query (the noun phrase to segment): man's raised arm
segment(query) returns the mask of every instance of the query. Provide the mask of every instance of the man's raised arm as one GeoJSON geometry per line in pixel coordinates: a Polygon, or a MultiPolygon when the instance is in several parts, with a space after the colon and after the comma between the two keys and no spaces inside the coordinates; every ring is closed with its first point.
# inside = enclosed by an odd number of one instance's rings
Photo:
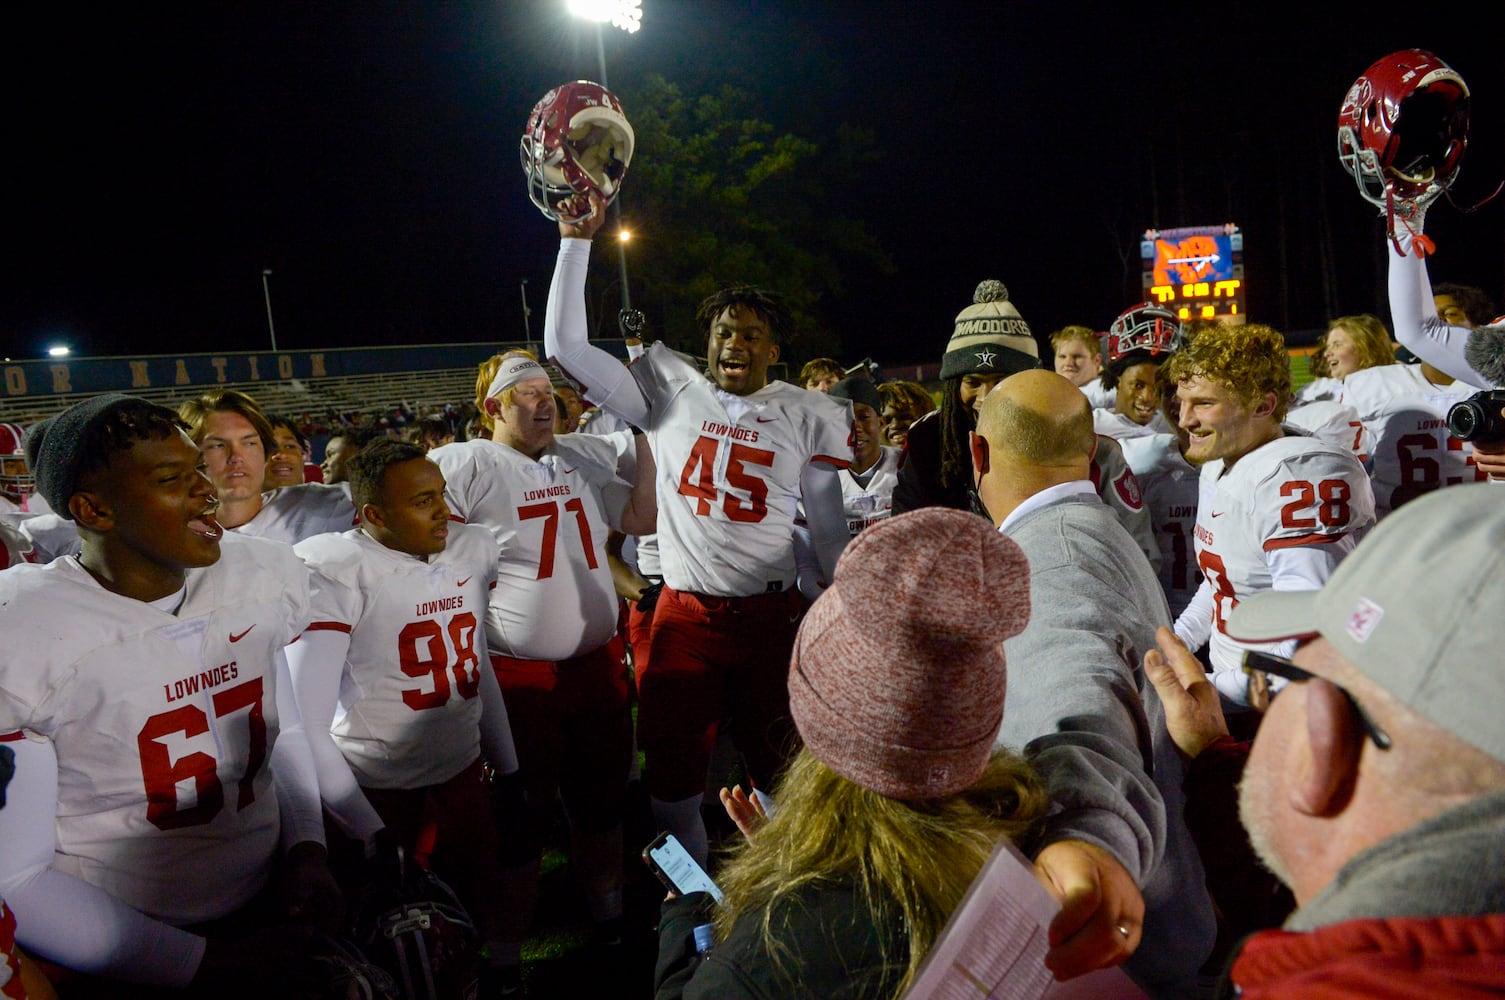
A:
{"type": "Polygon", "coordinates": [[[605,204],[597,195],[591,195],[591,215],[575,223],[559,222],[561,245],[547,303],[544,330],[545,351],[549,361],[580,385],[586,398],[636,427],[644,427],[648,419],[648,406],[640,390],[625,366],[609,353],[589,344],[584,293],[590,250],[590,241],[605,219],[605,204]]]}

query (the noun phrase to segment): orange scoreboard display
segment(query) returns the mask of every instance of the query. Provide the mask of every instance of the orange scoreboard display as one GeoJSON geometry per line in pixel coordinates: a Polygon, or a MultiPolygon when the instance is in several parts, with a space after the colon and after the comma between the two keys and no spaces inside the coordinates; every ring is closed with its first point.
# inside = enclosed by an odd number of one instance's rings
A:
{"type": "Polygon", "coordinates": [[[1245,316],[1245,294],[1242,233],[1237,226],[1230,223],[1221,226],[1193,227],[1146,231],[1141,243],[1142,277],[1145,299],[1172,308],[1181,319],[1219,319],[1225,322],[1243,323],[1245,316]]]}

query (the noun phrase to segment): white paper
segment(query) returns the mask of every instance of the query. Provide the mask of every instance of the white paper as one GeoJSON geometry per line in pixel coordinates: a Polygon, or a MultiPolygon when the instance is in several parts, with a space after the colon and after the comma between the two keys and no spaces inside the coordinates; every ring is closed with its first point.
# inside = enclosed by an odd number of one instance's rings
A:
{"type": "Polygon", "coordinates": [[[907,1000],[1040,1000],[1047,997],[1053,1000],[1143,1000],[1144,995],[1120,969],[1107,969],[1058,984],[1043,963],[1048,947],[1048,926],[1060,907],[1036,877],[1032,866],[1005,837],[1000,842],[941,933],[906,996],[907,1000]]]}

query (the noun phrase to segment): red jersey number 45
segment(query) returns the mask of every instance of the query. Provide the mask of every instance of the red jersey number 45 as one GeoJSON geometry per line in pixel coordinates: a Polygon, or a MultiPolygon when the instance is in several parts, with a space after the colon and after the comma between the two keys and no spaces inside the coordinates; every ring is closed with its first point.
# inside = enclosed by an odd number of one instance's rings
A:
{"type": "Polygon", "coordinates": [[[734,442],[727,443],[728,450],[725,477],[729,486],[748,493],[746,502],[733,492],[716,490],[714,472],[718,449],[723,443],[720,439],[702,435],[696,441],[679,479],[678,494],[695,499],[695,515],[710,516],[712,505],[719,502],[728,519],[735,522],[754,523],[762,521],[768,513],[767,503],[768,487],[765,481],[748,471],[748,466],[772,468],[775,456],[774,452],[734,442]]]}

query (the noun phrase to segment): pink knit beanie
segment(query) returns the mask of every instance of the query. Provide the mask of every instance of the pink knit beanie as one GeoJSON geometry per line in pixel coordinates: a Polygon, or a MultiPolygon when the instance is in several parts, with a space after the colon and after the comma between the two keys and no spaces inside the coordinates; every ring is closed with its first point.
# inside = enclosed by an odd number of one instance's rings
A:
{"type": "Polygon", "coordinates": [[[912,801],[947,796],[968,788],[983,772],[1001,725],[1007,680],[1003,641],[1023,631],[1029,617],[1029,568],[1021,549],[978,515],[942,508],[927,508],[890,518],[864,530],[842,554],[831,585],[807,613],[796,639],[788,681],[792,716],[808,750],[840,776],[888,797],[912,801]]]}

